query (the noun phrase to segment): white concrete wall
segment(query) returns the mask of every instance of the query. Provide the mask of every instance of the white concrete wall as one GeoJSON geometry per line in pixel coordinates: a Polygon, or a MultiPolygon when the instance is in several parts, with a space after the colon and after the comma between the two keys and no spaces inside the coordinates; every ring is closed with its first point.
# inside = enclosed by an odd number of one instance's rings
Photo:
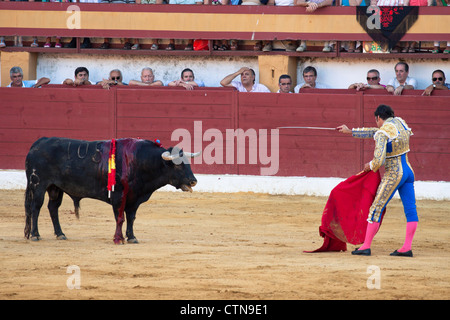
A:
{"type": "MultiPolygon", "coordinates": [[[[90,72],[90,80],[97,81],[108,76],[110,70],[118,68],[122,71],[125,82],[135,79],[139,80],[141,68],[149,66],[153,69],[157,80],[161,80],[166,84],[173,80],[179,79],[181,71],[188,66],[193,70],[196,78],[202,80],[206,86],[215,87],[220,85],[220,79],[246,65],[254,69],[258,78],[259,74],[258,61],[257,57],[238,57],[172,56],[109,55],[73,54],[61,54],[41,53],[38,58],[37,77],[48,76],[53,84],[60,84],[65,78],[74,78],[74,70],[81,65],[88,68],[90,72]]],[[[377,59],[309,58],[298,60],[298,75],[297,82],[302,81],[301,72],[306,66],[314,66],[318,71],[318,81],[327,85],[331,88],[346,89],[351,83],[365,81],[367,70],[374,68],[380,71],[383,84],[387,84],[388,80],[395,76],[394,66],[399,59],[377,59]]],[[[415,78],[418,82],[418,89],[423,89],[431,83],[431,73],[436,69],[441,69],[447,74],[447,82],[450,82],[450,60],[405,59],[410,67],[410,76],[415,78]]]]}
{"type": "Polygon", "coordinates": [[[166,85],[171,81],[179,79],[184,68],[191,68],[194,72],[195,78],[203,81],[206,86],[215,87],[220,86],[220,80],[229,74],[236,71],[242,66],[247,66],[253,68],[258,75],[258,63],[257,58],[249,57],[217,57],[179,56],[159,56],[119,55],[55,54],[39,54],[37,70],[37,77],[45,76],[50,78],[52,84],[60,84],[67,78],[74,78],[74,71],[77,67],[82,66],[87,67],[90,73],[90,80],[95,82],[108,77],[111,69],[121,69],[126,83],[132,80],[140,80],[140,75],[142,68],[149,67],[153,69],[156,80],[161,80],[166,85]]]}

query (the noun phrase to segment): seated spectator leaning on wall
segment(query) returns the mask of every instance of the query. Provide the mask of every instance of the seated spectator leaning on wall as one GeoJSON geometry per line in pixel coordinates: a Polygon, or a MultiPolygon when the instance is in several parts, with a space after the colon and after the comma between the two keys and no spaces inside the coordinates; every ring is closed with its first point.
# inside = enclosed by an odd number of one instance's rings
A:
{"type": "Polygon", "coordinates": [[[284,74],[279,77],[279,91],[278,89],[277,93],[291,93],[292,80],[290,76],[286,74],[284,74]]]}
{"type": "Polygon", "coordinates": [[[405,62],[398,62],[394,68],[396,76],[395,78],[391,79],[386,87],[387,91],[396,95],[401,95],[404,89],[410,89],[414,90],[417,86],[417,81],[413,78],[409,78],[409,65],[405,62]]]}
{"type": "Polygon", "coordinates": [[[356,91],[362,91],[368,89],[385,89],[386,86],[381,84],[380,81],[381,79],[379,71],[375,69],[372,69],[367,72],[367,83],[356,83],[352,84],[347,88],[350,89],[356,89],[356,91]]]}
{"type": "Polygon", "coordinates": [[[310,66],[307,66],[303,71],[303,76],[304,82],[301,83],[297,85],[294,89],[294,93],[299,93],[299,90],[303,88],[312,88],[323,89],[328,88],[327,86],[321,83],[317,82],[316,83],[317,75],[317,71],[314,67],[310,66]]]}
{"type": "Polygon", "coordinates": [[[123,85],[127,85],[127,83],[124,83],[123,80],[122,72],[118,69],[113,69],[115,70],[111,70],[109,75],[108,79],[103,79],[103,80],[96,83],[96,84],[100,84],[103,88],[108,89],[112,86],[114,86],[119,85],[119,86],[123,85]]]}
{"type": "Polygon", "coordinates": [[[50,82],[50,79],[48,78],[43,77],[37,80],[23,80],[23,72],[21,68],[17,66],[10,68],[10,75],[11,83],[6,87],[14,87],[33,88],[37,88],[41,86],[50,82]]]}
{"type": "Polygon", "coordinates": [[[185,68],[181,73],[181,77],[179,80],[175,80],[169,83],[168,86],[180,86],[185,88],[188,90],[193,90],[194,87],[203,87],[204,83],[201,81],[195,80],[195,78],[194,74],[192,70],[188,68],[185,68]]]}
{"type": "Polygon", "coordinates": [[[432,74],[432,84],[428,86],[422,94],[424,96],[430,96],[433,91],[436,90],[449,90],[450,88],[450,84],[445,82],[446,80],[444,72],[441,70],[434,70],[432,74]]]}
{"type": "Polygon", "coordinates": [[[255,74],[254,70],[247,67],[242,67],[237,71],[231,74],[226,76],[225,78],[221,80],[220,84],[225,87],[235,87],[238,91],[243,92],[271,92],[264,84],[255,83],[255,74]],[[240,75],[241,77],[241,81],[233,81],[233,79],[240,75]]]}
{"type": "Polygon", "coordinates": [[[91,83],[89,80],[89,72],[87,68],[83,67],[79,67],[75,69],[75,76],[74,80],[68,78],[63,81],[63,84],[75,86],[87,85],[91,85],[91,83]]]}
{"type": "Polygon", "coordinates": [[[148,86],[162,86],[164,85],[162,81],[158,80],[154,80],[154,74],[152,69],[148,67],[146,67],[142,69],[141,74],[141,81],[135,80],[131,80],[128,85],[148,86]]]}

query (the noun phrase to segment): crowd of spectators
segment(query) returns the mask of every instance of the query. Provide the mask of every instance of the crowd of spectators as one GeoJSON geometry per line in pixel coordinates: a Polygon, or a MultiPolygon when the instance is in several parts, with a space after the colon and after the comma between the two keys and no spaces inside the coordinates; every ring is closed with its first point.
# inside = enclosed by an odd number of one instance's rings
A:
{"type": "MultiPolygon", "coordinates": [[[[328,6],[365,6],[369,5],[386,6],[447,6],[450,0],[0,0],[1,1],[24,1],[47,2],[69,2],[92,3],[118,3],[141,4],[170,4],[213,5],[255,5],[278,6],[303,6],[307,13],[313,14],[328,6]]],[[[307,41],[300,39],[281,41],[255,41],[253,47],[254,51],[292,51],[303,52],[308,51],[307,41]]],[[[332,39],[324,41],[322,51],[329,52],[337,50],[351,52],[363,52],[363,47],[361,41],[347,41],[341,42],[339,48],[336,48],[338,43],[332,39]]],[[[63,45],[60,36],[54,36],[55,41],[52,45],[52,36],[48,35],[44,43],[39,44],[38,38],[34,36],[30,45],[32,47],[42,46],[46,48],[55,47],[76,48],[77,44],[76,38],[72,38],[70,42],[63,45]]],[[[239,41],[231,39],[227,40],[223,39],[212,41],[213,50],[239,50],[239,41]]],[[[413,53],[418,51],[418,41],[402,42],[397,47],[393,48],[391,52],[413,53]]],[[[169,39],[169,43],[160,48],[160,39],[151,39],[150,50],[157,50],[161,49],[170,50],[175,50],[176,39],[169,39]]],[[[132,39],[121,39],[124,50],[138,50],[143,47],[138,38],[132,39]]],[[[444,43],[430,39],[433,44],[432,53],[450,53],[450,41],[446,43],[446,48],[440,48],[444,43]]],[[[185,43],[184,50],[190,51],[194,49],[194,39],[181,39],[176,42],[185,43]]],[[[80,47],[84,49],[93,47],[91,40],[87,37],[80,41],[80,47]]],[[[112,48],[111,39],[105,37],[99,49],[108,49],[112,48]]],[[[24,45],[21,36],[14,36],[14,46],[20,47],[24,45]]],[[[0,48],[6,47],[5,37],[0,36],[0,48]]]]}
{"type": "MultiPolygon", "coordinates": [[[[415,90],[419,89],[415,78],[409,76],[409,66],[406,62],[400,61],[394,65],[395,76],[384,85],[381,81],[381,76],[379,71],[375,69],[370,69],[367,73],[367,82],[356,82],[349,85],[348,89],[354,89],[357,91],[362,91],[372,89],[379,89],[383,90],[394,95],[401,95],[405,89],[415,90]]],[[[142,68],[141,73],[140,80],[131,80],[125,84],[121,71],[118,69],[111,70],[108,77],[96,82],[92,82],[89,78],[89,70],[85,67],[79,67],[75,69],[74,79],[68,78],[61,83],[64,85],[76,87],[88,85],[99,85],[106,89],[110,89],[113,86],[165,86],[161,80],[156,80],[152,69],[148,67],[142,68]]],[[[238,70],[224,77],[220,82],[220,86],[225,87],[234,87],[240,92],[262,92],[271,93],[270,89],[264,85],[256,82],[256,75],[253,69],[247,67],[243,67],[238,70]]],[[[293,93],[301,93],[303,89],[333,89],[328,86],[317,81],[318,74],[317,69],[311,66],[306,66],[302,72],[303,81],[294,88],[293,93]]],[[[21,68],[17,66],[10,69],[10,75],[11,83],[6,87],[38,87],[50,83],[50,79],[45,77],[35,80],[23,80],[23,72],[21,68]]],[[[196,79],[193,70],[189,68],[185,68],[181,72],[180,78],[169,82],[165,85],[173,87],[183,87],[187,90],[192,90],[196,87],[205,87],[204,83],[200,79],[196,79]]],[[[450,84],[446,83],[446,79],[444,71],[438,69],[433,71],[431,75],[431,84],[427,86],[421,95],[430,96],[434,90],[450,90],[450,84]]],[[[284,74],[279,77],[279,89],[276,93],[292,93],[292,79],[290,75],[284,74]]]]}

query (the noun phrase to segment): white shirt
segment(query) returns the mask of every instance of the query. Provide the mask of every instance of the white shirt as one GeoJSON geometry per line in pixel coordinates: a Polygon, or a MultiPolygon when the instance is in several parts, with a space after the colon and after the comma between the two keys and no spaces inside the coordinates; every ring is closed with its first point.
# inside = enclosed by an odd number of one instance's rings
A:
{"type": "Polygon", "coordinates": [[[294,4],[294,0],[275,0],[275,5],[278,6],[293,6],[294,4]]]}
{"type": "MultiPolygon", "coordinates": [[[[315,82],[315,88],[318,89],[326,89],[329,88],[325,85],[321,83],[317,82],[315,82]]],[[[294,91],[295,93],[299,93],[300,88],[306,83],[303,82],[299,84],[294,88],[294,91]]]]}
{"type": "MultiPolygon", "coordinates": [[[[410,85],[414,87],[414,90],[417,86],[417,81],[413,78],[407,77],[406,82],[405,80],[405,85],[410,85]]],[[[395,88],[399,87],[400,85],[400,84],[397,79],[398,78],[394,78],[389,81],[388,85],[393,86],[395,88]]]]}
{"type": "Polygon", "coordinates": [[[252,89],[251,91],[247,91],[240,81],[232,81],[231,84],[238,89],[239,92],[271,92],[265,85],[257,83],[253,84],[252,89]]]}

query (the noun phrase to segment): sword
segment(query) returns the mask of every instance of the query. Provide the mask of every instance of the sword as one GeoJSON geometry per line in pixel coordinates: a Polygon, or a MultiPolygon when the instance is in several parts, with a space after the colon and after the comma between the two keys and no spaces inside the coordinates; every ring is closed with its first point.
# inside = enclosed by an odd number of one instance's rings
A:
{"type": "Polygon", "coordinates": [[[318,127],[312,127],[294,126],[288,126],[284,127],[277,127],[277,129],[306,129],[323,130],[333,130],[333,131],[337,130],[336,128],[318,127]]]}

